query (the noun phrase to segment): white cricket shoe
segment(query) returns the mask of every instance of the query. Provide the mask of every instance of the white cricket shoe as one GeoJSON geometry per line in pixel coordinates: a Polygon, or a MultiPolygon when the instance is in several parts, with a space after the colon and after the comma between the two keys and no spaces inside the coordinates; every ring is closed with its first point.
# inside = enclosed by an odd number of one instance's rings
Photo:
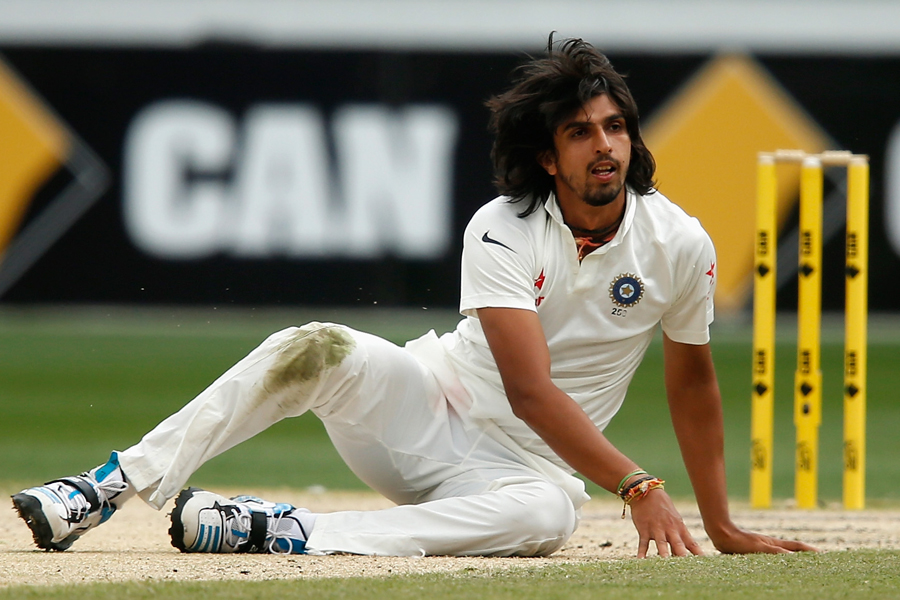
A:
{"type": "Polygon", "coordinates": [[[113,452],[108,462],[95,469],[77,476],[63,478],[49,482],[41,486],[26,489],[12,496],[14,507],[31,530],[35,544],[41,549],[63,551],[67,549],[84,533],[109,519],[118,507],[111,501],[130,488],[119,466],[117,453],[113,452]]]}
{"type": "Polygon", "coordinates": [[[175,507],[171,515],[172,526],[169,530],[172,545],[183,552],[229,553],[242,552],[285,554],[303,554],[314,517],[308,510],[296,508],[289,504],[269,502],[252,496],[240,496],[229,498],[198,488],[191,487],[182,491],[176,499],[175,507]]]}

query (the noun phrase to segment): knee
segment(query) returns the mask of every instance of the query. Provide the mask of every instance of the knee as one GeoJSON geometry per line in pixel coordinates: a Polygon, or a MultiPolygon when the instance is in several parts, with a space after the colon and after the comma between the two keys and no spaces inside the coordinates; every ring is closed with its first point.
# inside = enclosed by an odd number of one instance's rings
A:
{"type": "Polygon", "coordinates": [[[577,525],[576,512],[571,500],[558,486],[548,482],[543,482],[535,486],[535,491],[531,499],[528,503],[527,520],[527,527],[532,530],[535,540],[559,540],[559,547],[571,536],[577,525]]]}
{"type": "Polygon", "coordinates": [[[275,334],[268,339],[277,345],[278,350],[274,359],[266,372],[264,386],[269,393],[275,393],[290,387],[300,386],[320,379],[323,375],[337,367],[351,354],[356,346],[355,340],[346,328],[336,325],[313,322],[298,328],[290,328],[275,334]]]}
{"type": "Polygon", "coordinates": [[[578,521],[576,511],[570,499],[561,488],[547,481],[535,481],[524,485],[516,493],[518,510],[513,509],[506,515],[513,520],[512,526],[522,537],[512,554],[524,556],[543,556],[551,554],[562,547],[576,529],[578,521]]]}

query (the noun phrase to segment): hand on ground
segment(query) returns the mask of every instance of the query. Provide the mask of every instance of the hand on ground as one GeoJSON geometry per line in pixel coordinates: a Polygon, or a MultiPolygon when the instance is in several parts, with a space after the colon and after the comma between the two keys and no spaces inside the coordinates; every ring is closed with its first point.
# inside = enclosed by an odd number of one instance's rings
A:
{"type": "Polygon", "coordinates": [[[786,553],[801,551],[818,551],[816,548],[802,542],[790,540],[784,540],[741,530],[736,528],[733,532],[721,536],[711,537],[715,546],[721,553],[728,554],[769,553],[769,554],[786,553]]]}
{"type": "Polygon", "coordinates": [[[638,558],[646,558],[651,540],[655,542],[658,555],[662,557],[677,556],[702,555],[703,551],[690,534],[669,496],[661,488],[649,492],[631,503],[632,520],[639,534],[638,558]]]}

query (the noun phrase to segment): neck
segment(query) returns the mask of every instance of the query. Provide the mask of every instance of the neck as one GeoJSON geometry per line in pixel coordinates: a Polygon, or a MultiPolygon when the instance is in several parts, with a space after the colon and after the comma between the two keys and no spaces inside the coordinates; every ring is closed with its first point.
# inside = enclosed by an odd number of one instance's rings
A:
{"type": "Polygon", "coordinates": [[[590,206],[580,201],[576,203],[567,203],[558,199],[564,222],[575,232],[584,235],[600,235],[618,227],[623,220],[626,206],[625,194],[608,205],[600,207],[590,206]]]}

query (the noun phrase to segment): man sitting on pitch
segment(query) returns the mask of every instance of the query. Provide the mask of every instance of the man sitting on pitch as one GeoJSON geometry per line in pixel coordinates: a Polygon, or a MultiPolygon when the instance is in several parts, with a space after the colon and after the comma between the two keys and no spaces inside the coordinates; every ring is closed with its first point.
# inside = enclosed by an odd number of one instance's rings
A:
{"type": "Polygon", "coordinates": [[[313,323],[272,335],[181,410],[162,422],[138,443],[93,470],[22,491],[12,498],[40,548],[64,550],[136,494],[158,509],[177,494],[170,532],[174,546],[188,552],[292,552],[397,555],[548,555],[561,547],[577,527],[580,507],[588,498],[575,470],[630,505],[642,558],[653,540],[660,556],[701,554],[657,476],[650,476],[608,442],[602,432],[625,399],[626,389],[659,323],[663,332],[666,386],[671,416],[707,533],[717,549],[726,553],[806,551],[810,546],[742,531],[730,520],[726,494],[721,403],[708,343],[715,283],[715,249],[701,225],[653,189],[654,160],[640,137],[637,107],[626,85],[604,56],[581,40],[568,40],[523,67],[513,88],[489,102],[496,139],[492,155],[501,196],[482,207],[471,219],[464,236],[460,325],[439,339],[432,332],[400,348],[379,338],[338,325],[313,323]],[[318,514],[250,497],[227,498],[183,485],[201,464],[279,421],[309,410],[321,418],[340,455],[363,481],[399,505],[385,510],[318,514]]]}

